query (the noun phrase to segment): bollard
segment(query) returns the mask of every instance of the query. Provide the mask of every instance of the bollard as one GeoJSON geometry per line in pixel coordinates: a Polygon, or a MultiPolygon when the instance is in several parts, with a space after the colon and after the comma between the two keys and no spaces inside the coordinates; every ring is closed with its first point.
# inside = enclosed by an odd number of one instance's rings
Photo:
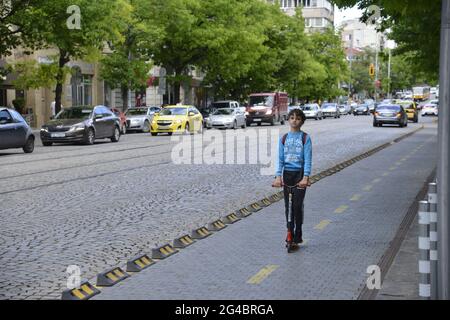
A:
{"type": "Polygon", "coordinates": [[[428,201],[420,201],[419,204],[419,270],[420,277],[419,284],[419,296],[425,299],[429,299],[431,291],[430,286],[430,259],[429,261],[430,253],[429,226],[430,222],[429,205],[428,201]]]}
{"type": "Polygon", "coordinates": [[[438,236],[437,229],[438,231],[437,216],[437,183],[430,183],[428,190],[428,197],[430,217],[430,278],[431,300],[438,300],[438,249],[438,236]]]}

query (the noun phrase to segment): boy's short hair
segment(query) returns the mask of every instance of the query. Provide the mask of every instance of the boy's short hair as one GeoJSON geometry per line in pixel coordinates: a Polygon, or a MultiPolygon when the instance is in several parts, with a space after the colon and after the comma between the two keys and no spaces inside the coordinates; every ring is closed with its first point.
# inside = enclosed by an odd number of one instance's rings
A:
{"type": "Polygon", "coordinates": [[[295,115],[294,116],[298,117],[302,120],[303,124],[306,120],[306,117],[303,111],[299,109],[294,109],[290,111],[288,115],[288,120],[291,116],[295,115]]]}

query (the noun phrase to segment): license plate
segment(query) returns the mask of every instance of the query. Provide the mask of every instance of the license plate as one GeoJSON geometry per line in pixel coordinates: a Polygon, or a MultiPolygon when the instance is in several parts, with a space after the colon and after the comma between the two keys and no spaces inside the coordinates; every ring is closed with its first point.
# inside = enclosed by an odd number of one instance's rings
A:
{"type": "Polygon", "coordinates": [[[261,122],[263,120],[259,119],[254,119],[253,121],[257,122],[261,122]]]}
{"type": "Polygon", "coordinates": [[[65,137],[65,133],[52,133],[51,136],[53,138],[60,138],[65,137]]]}

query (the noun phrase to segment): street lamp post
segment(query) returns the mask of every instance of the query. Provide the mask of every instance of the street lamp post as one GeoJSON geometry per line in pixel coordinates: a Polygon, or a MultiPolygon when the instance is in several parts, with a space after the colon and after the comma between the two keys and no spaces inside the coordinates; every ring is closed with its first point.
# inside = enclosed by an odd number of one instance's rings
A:
{"type": "Polygon", "coordinates": [[[450,45],[450,0],[442,0],[441,36],[440,41],[440,87],[443,92],[440,96],[440,100],[438,134],[438,169],[437,173],[438,207],[438,298],[441,300],[450,300],[450,264],[449,258],[450,240],[449,236],[450,232],[449,206],[450,192],[449,183],[450,179],[449,162],[450,124],[450,45]]]}

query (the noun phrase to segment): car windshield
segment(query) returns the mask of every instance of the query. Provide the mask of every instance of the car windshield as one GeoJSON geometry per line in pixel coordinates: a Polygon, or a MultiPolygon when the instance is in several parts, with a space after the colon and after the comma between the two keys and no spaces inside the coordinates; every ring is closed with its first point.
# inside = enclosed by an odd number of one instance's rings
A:
{"type": "Polygon", "coordinates": [[[146,115],[148,110],[147,108],[143,109],[142,108],[140,109],[128,109],[126,113],[127,116],[146,115]]]}
{"type": "Polygon", "coordinates": [[[217,115],[229,115],[233,114],[233,110],[231,109],[218,109],[212,114],[217,115]]]}
{"type": "Polygon", "coordinates": [[[161,110],[160,115],[165,115],[163,116],[170,115],[186,115],[187,113],[187,108],[165,108],[161,110]]]}
{"type": "Polygon", "coordinates": [[[400,106],[379,106],[377,109],[377,111],[389,111],[393,112],[394,111],[396,112],[400,111],[400,106]]]}
{"type": "Polygon", "coordinates": [[[330,108],[335,108],[335,105],[331,104],[325,104],[321,107],[325,109],[330,108]]]}
{"type": "Polygon", "coordinates": [[[250,99],[250,103],[248,103],[252,106],[267,106],[272,107],[274,102],[274,97],[270,95],[271,96],[251,96],[250,99]]]}
{"type": "Polygon", "coordinates": [[[55,119],[62,119],[60,120],[69,119],[82,119],[84,120],[89,118],[92,113],[93,109],[73,108],[69,108],[71,109],[64,109],[59,112],[58,115],[56,115],[55,119]]]}
{"type": "Polygon", "coordinates": [[[216,109],[223,108],[229,108],[230,106],[231,105],[227,102],[216,102],[212,104],[212,107],[216,109]]]}
{"type": "Polygon", "coordinates": [[[311,111],[315,110],[314,107],[315,106],[311,106],[307,105],[303,107],[303,110],[306,111],[311,111]]]}

